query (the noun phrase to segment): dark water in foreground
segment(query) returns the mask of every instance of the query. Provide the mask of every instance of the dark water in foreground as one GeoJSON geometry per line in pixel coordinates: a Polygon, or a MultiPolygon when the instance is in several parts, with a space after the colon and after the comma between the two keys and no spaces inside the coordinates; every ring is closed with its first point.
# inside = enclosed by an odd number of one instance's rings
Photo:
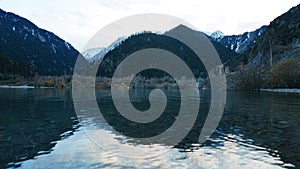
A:
{"type": "MultiPolygon", "coordinates": [[[[116,113],[107,91],[97,91],[98,104],[104,106],[103,110],[114,126],[110,127],[95,123],[92,116],[79,123],[74,110],[71,94],[71,90],[47,89],[0,89],[0,168],[14,167],[29,168],[151,168],[300,168],[300,95],[259,92],[228,92],[225,112],[217,129],[211,137],[202,145],[197,144],[199,130],[206,117],[205,113],[208,109],[210,98],[210,91],[201,91],[201,109],[194,128],[184,140],[175,147],[159,144],[143,145],[122,135],[112,129],[129,135],[140,134],[146,136],[156,134],[166,129],[168,125],[172,124],[176,118],[176,111],[179,100],[176,91],[167,91],[172,99],[168,100],[167,114],[163,120],[153,126],[160,126],[143,133],[135,131],[133,125],[137,128],[142,127],[135,124],[125,124],[116,113]],[[105,147],[97,146],[86,134],[87,130],[100,133],[105,147]],[[141,154],[140,158],[131,158],[123,154],[116,154],[120,149],[128,155],[136,150],[141,154]]],[[[133,93],[132,102],[137,108],[143,110],[148,108],[149,104],[145,98],[145,91],[137,90],[133,93]]],[[[88,112],[93,110],[80,110],[88,112]]]]}

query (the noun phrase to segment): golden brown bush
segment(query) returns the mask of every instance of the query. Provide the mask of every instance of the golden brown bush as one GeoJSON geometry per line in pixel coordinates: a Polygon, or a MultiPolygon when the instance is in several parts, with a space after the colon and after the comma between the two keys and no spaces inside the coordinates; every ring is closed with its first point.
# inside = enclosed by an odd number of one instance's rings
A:
{"type": "Polygon", "coordinates": [[[63,82],[59,81],[57,87],[60,88],[64,88],[65,86],[65,84],[63,82]]]}
{"type": "Polygon", "coordinates": [[[275,65],[270,71],[270,86],[274,88],[287,88],[285,87],[292,88],[300,88],[300,59],[298,58],[290,58],[282,61],[275,65]]]}
{"type": "Polygon", "coordinates": [[[50,80],[45,80],[44,83],[45,86],[48,87],[54,87],[54,80],[52,79],[48,79],[50,80]]]}

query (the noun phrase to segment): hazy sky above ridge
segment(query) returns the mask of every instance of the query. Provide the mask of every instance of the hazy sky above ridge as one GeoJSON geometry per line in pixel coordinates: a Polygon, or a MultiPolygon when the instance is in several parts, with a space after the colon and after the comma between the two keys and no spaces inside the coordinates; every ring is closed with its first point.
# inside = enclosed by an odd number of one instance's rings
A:
{"type": "Polygon", "coordinates": [[[0,0],[0,8],[6,11],[12,12],[28,19],[40,27],[54,33],[70,43],[77,49],[81,51],[89,39],[100,29],[114,21],[124,17],[136,14],[149,13],[161,13],[175,16],[184,20],[190,23],[202,31],[212,32],[216,30],[220,30],[227,35],[236,34],[240,34],[247,31],[252,31],[263,25],[268,25],[274,19],[290,9],[300,3],[300,0],[228,0],[224,1],[220,0],[184,0],[117,0],[59,0],[0,0]]]}

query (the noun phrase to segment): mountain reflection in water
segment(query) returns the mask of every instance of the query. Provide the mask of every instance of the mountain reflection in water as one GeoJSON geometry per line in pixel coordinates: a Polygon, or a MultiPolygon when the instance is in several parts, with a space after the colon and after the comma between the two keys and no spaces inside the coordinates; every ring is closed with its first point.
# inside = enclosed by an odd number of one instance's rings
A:
{"type": "MultiPolygon", "coordinates": [[[[254,168],[295,168],[300,167],[300,96],[296,94],[289,94],[246,92],[228,92],[226,107],[221,121],[216,131],[204,144],[200,145],[196,143],[202,124],[206,117],[205,113],[209,107],[210,97],[209,89],[201,91],[201,104],[199,114],[195,126],[184,140],[176,146],[157,144],[143,145],[122,135],[118,131],[126,132],[126,125],[123,125],[123,130],[119,130],[122,125],[122,120],[110,127],[95,123],[92,116],[81,122],[85,127],[80,127],[75,113],[71,96],[71,90],[47,89],[0,89],[0,103],[1,107],[0,114],[0,168],[7,167],[38,168],[121,168],[125,167],[134,168],[174,168],[254,168]],[[101,141],[106,144],[101,147],[97,146],[85,133],[97,132],[101,137],[101,141]],[[130,158],[118,153],[121,149],[124,154],[135,153],[131,150],[139,151],[141,158],[130,158]]],[[[98,105],[104,105],[103,110],[109,115],[114,109],[109,94],[106,90],[100,90],[96,92],[98,105]]],[[[135,89],[132,99],[133,105],[140,109],[147,109],[149,105],[144,91],[140,89],[135,89]]],[[[178,91],[166,90],[171,99],[167,100],[170,104],[165,111],[174,112],[178,109],[178,91]]],[[[174,121],[174,116],[170,114],[161,125],[163,126],[170,121],[174,121]]],[[[118,116],[111,116],[111,120],[119,120],[118,116]]]]}

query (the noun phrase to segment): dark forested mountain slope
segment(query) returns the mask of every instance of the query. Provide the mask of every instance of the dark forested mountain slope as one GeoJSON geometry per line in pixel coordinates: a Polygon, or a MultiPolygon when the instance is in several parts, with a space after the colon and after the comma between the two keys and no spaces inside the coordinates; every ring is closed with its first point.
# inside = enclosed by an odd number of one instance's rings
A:
{"type": "Polygon", "coordinates": [[[6,12],[0,9],[0,53],[12,60],[23,63],[24,65],[28,65],[32,71],[36,72],[41,75],[61,75],[65,73],[71,73],[74,66],[76,60],[79,54],[79,52],[75,49],[67,42],[63,40],[54,34],[45,30],[39,28],[28,20],[12,13],[6,12]]]}
{"type": "MultiPolygon", "coordinates": [[[[98,73],[102,76],[106,76],[111,77],[113,73],[116,68],[121,62],[125,58],[132,53],[139,50],[147,48],[159,48],[164,49],[171,52],[175,54],[185,61],[187,65],[191,68],[196,77],[206,77],[206,71],[202,63],[193,51],[187,46],[181,42],[175,39],[165,35],[160,35],[148,32],[140,34],[131,36],[121,43],[121,44],[110,51],[104,56],[99,69],[98,73]]],[[[241,57],[237,53],[225,47],[218,42],[212,42],[216,49],[220,57],[222,62],[227,62],[229,59],[241,57]]],[[[173,29],[169,31],[176,29],[190,29],[182,25],[181,25],[173,29]]]]}

